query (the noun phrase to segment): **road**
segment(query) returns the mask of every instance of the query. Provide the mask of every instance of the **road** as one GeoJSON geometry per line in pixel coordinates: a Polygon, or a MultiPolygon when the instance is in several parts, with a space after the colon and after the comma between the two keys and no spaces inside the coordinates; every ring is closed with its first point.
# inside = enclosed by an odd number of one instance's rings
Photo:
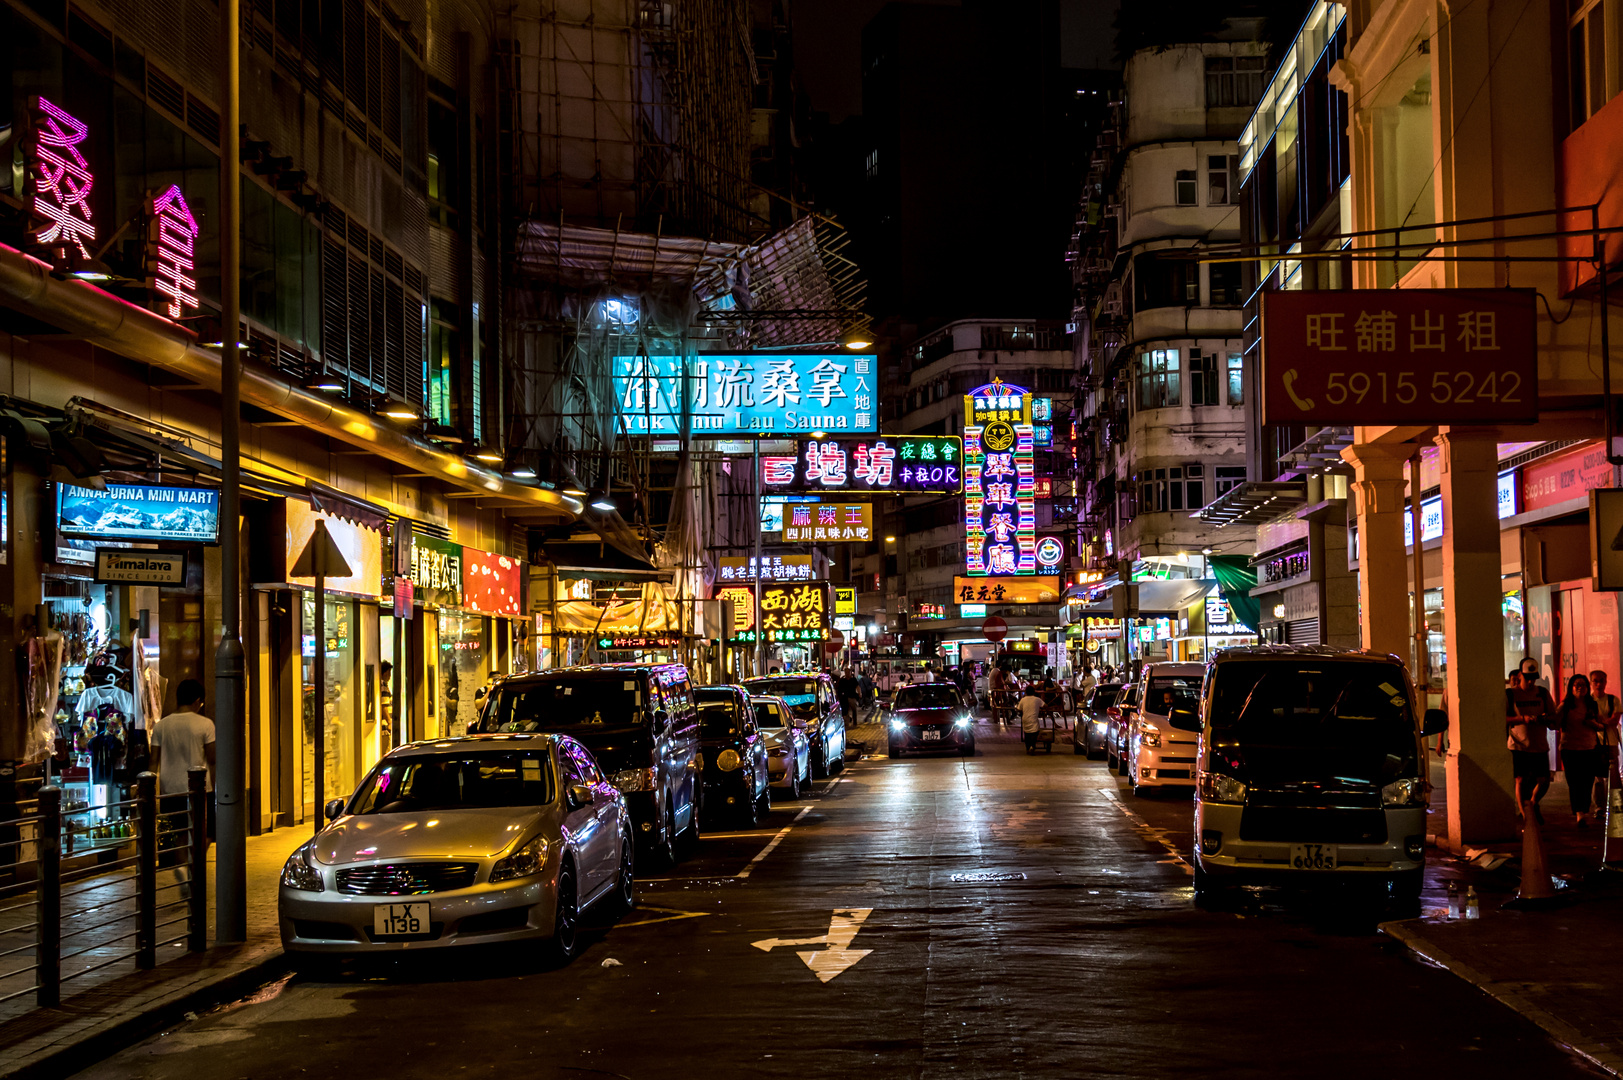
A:
{"type": "Polygon", "coordinates": [[[1418,961],[1376,931],[1372,917],[1323,900],[1270,896],[1218,914],[1196,910],[1181,853],[1188,850],[1188,799],[1136,799],[1102,766],[1069,753],[1027,757],[1016,740],[981,724],[977,757],[860,761],[751,832],[708,835],[696,857],[642,886],[638,911],[600,932],[570,968],[548,971],[524,956],[464,953],[438,962],[369,966],[318,979],[298,975],[136,1046],[80,1075],[91,1080],[236,1080],[243,1077],[418,1077],[824,1077],[1329,1077],[1451,1072],[1548,1078],[1601,1076],[1529,1023],[1449,973],[1418,961]]]}

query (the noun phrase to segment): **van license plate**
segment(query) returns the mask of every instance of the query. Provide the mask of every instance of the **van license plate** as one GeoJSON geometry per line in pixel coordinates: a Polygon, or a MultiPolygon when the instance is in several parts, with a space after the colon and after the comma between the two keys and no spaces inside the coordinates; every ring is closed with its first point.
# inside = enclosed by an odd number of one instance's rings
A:
{"type": "Polygon", "coordinates": [[[940,731],[935,729],[922,729],[920,733],[921,739],[925,741],[939,740],[941,736],[940,731]]]}
{"type": "Polygon", "coordinates": [[[430,904],[423,903],[410,903],[375,905],[374,910],[374,934],[382,936],[427,936],[431,935],[430,920],[430,904]]]}
{"type": "Polygon", "coordinates": [[[1335,870],[1337,866],[1337,845],[1296,844],[1292,846],[1290,864],[1292,868],[1302,870],[1335,870]]]}

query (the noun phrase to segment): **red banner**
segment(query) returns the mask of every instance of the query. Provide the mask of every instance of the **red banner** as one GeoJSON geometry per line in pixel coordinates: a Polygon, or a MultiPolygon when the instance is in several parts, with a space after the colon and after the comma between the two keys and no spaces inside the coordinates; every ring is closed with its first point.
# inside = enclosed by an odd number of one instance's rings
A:
{"type": "Polygon", "coordinates": [[[1262,354],[1263,423],[1268,424],[1443,424],[1533,421],[1538,415],[1535,291],[1524,289],[1482,290],[1419,290],[1269,291],[1262,296],[1262,354]]]}
{"type": "Polygon", "coordinates": [[[1598,441],[1565,452],[1532,462],[1522,467],[1520,481],[1522,497],[1522,512],[1530,512],[1584,497],[1590,489],[1610,487],[1612,482],[1612,466],[1607,462],[1604,444],[1598,441]]]}
{"type": "Polygon", "coordinates": [[[463,579],[463,605],[466,609],[486,614],[516,616],[521,613],[522,591],[522,561],[471,547],[462,547],[463,579]]]}

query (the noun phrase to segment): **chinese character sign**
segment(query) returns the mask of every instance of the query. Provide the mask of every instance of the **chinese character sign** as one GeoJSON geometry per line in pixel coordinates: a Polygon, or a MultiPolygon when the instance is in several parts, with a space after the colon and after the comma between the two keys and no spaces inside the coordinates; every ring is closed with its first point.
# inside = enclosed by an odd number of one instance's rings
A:
{"type": "Polygon", "coordinates": [[[991,383],[978,387],[965,396],[965,426],[980,426],[999,421],[1010,424],[1030,424],[1034,422],[1034,399],[1027,389],[995,379],[991,383]]]}
{"type": "Polygon", "coordinates": [[[762,354],[698,354],[691,356],[615,356],[611,363],[619,419],[629,435],[681,434],[685,414],[692,436],[784,433],[871,433],[877,431],[877,362],[872,354],[762,354]]]}
{"type": "Polygon", "coordinates": [[[886,492],[932,494],[956,494],[962,490],[962,440],[956,436],[884,436],[872,439],[831,436],[799,440],[797,455],[762,455],[762,490],[769,492],[886,492]]]}
{"type": "Polygon", "coordinates": [[[96,234],[89,201],[94,179],[80,145],[88,136],[88,127],[44,98],[37,97],[29,100],[32,124],[24,150],[25,167],[28,172],[27,199],[30,211],[41,221],[33,235],[36,243],[66,258],[72,251],[85,260],[92,258],[85,241],[95,242],[96,234]]]}
{"type": "Polygon", "coordinates": [[[992,421],[985,426],[964,428],[964,486],[967,575],[1031,575],[1037,573],[1037,541],[1035,535],[1035,485],[1032,425],[992,421]]]}
{"type": "Polygon", "coordinates": [[[825,639],[832,624],[827,584],[822,583],[764,585],[761,592],[761,628],[767,639],[776,641],[825,639]]]}
{"type": "Polygon", "coordinates": [[[753,557],[720,557],[717,579],[719,583],[750,582],[758,578],[762,581],[808,581],[814,578],[811,555],[762,555],[758,561],[753,557]]]}
{"type": "Polygon", "coordinates": [[[1510,422],[1536,419],[1538,411],[1535,291],[1523,289],[1276,291],[1263,293],[1261,362],[1264,424],[1359,424],[1363,425],[1510,422]]]}
{"type": "Polygon", "coordinates": [[[186,309],[195,309],[198,305],[194,263],[194,248],[199,229],[179,187],[172,186],[166,191],[150,199],[148,205],[148,240],[147,255],[150,287],[158,294],[159,310],[172,319],[179,319],[186,309]]]}
{"type": "Polygon", "coordinates": [[[783,540],[787,543],[801,542],[868,541],[872,539],[872,504],[817,504],[803,503],[787,505],[783,528],[783,540]]]}

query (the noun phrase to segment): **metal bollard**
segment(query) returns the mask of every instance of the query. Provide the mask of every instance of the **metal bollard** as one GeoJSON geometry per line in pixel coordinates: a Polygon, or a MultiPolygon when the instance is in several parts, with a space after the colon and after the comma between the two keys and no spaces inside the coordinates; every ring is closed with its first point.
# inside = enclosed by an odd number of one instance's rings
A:
{"type": "Polygon", "coordinates": [[[138,969],[150,969],[156,965],[158,835],[157,830],[157,777],[150,771],[139,773],[136,779],[137,823],[137,856],[136,893],[137,915],[136,940],[136,965],[138,969]]]}
{"type": "Polygon", "coordinates": [[[188,770],[189,821],[191,846],[190,853],[191,880],[188,937],[188,950],[195,952],[205,951],[207,945],[207,852],[208,848],[207,817],[206,768],[195,767],[188,770]]]}
{"type": "Polygon", "coordinates": [[[36,945],[37,1005],[43,1008],[56,1007],[60,1001],[60,868],[62,827],[60,788],[53,785],[40,788],[38,797],[40,817],[39,836],[39,877],[36,895],[36,945]]]}

